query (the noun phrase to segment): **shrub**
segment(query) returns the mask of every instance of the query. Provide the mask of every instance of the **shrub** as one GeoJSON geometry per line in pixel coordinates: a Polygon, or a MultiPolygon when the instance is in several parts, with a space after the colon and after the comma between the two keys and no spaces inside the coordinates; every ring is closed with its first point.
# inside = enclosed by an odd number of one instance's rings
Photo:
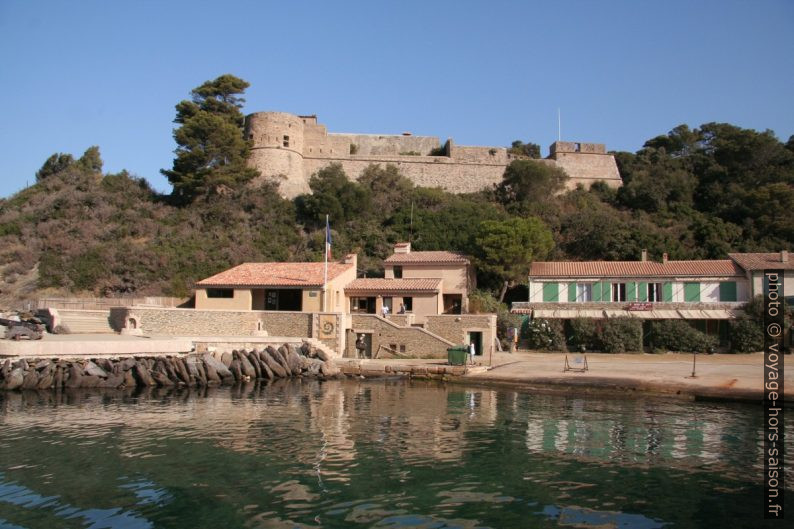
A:
{"type": "Polygon", "coordinates": [[[730,327],[730,348],[731,352],[737,352],[741,353],[762,351],[764,347],[764,337],[762,329],[762,323],[755,319],[750,317],[741,317],[731,322],[730,327]]]}
{"type": "Polygon", "coordinates": [[[570,349],[574,351],[580,351],[583,347],[587,350],[595,350],[600,348],[597,333],[597,329],[596,320],[588,318],[576,318],[569,321],[568,325],[567,340],[570,349]]]}
{"type": "Polygon", "coordinates": [[[541,349],[559,351],[566,351],[562,321],[558,320],[535,319],[526,322],[522,329],[522,336],[526,338],[529,347],[533,349],[541,349]]]}
{"type": "Polygon", "coordinates": [[[652,322],[650,336],[650,341],[654,350],[660,349],[677,352],[705,352],[713,349],[716,345],[716,340],[702,332],[694,328],[688,323],[682,320],[662,320],[652,322]]]}
{"type": "Polygon", "coordinates": [[[598,335],[601,351],[609,353],[638,352],[643,352],[642,341],[643,333],[641,321],[630,318],[616,318],[603,321],[600,326],[598,335]]]}

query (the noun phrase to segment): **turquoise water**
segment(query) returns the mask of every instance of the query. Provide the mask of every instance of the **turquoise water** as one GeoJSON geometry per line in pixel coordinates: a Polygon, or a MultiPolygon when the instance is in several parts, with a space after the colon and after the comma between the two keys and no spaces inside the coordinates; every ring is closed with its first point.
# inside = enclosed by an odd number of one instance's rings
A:
{"type": "MultiPolygon", "coordinates": [[[[761,506],[761,416],[759,406],[639,398],[566,397],[401,380],[352,380],[321,383],[293,381],[201,391],[10,393],[0,395],[0,528],[196,528],[379,527],[391,528],[558,527],[603,528],[764,527],[761,506]]],[[[792,420],[787,421],[788,440],[794,438],[792,420]]]]}

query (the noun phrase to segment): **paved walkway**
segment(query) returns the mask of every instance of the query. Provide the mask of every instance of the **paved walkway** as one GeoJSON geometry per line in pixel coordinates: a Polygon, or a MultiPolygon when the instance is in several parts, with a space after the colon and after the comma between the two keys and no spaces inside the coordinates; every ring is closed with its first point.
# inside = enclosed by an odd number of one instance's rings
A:
{"type": "MultiPolygon", "coordinates": [[[[567,391],[610,390],[620,392],[642,392],[698,398],[730,399],[760,401],[763,397],[763,353],[735,355],[729,354],[697,355],[695,378],[691,378],[692,370],[692,354],[587,354],[588,372],[562,372],[566,354],[551,353],[519,352],[515,353],[495,353],[490,366],[485,365],[469,370],[460,376],[459,381],[567,391]]],[[[413,366],[432,374],[432,367],[446,365],[442,360],[401,359],[397,360],[345,360],[346,363],[358,363],[367,373],[388,372],[401,372],[413,366]]],[[[790,368],[784,382],[794,391],[794,373],[790,368]]],[[[791,389],[785,400],[793,401],[791,389]]],[[[569,354],[568,358],[571,362],[575,355],[569,354]]],[[[793,361],[789,355],[786,360],[793,361]]]]}

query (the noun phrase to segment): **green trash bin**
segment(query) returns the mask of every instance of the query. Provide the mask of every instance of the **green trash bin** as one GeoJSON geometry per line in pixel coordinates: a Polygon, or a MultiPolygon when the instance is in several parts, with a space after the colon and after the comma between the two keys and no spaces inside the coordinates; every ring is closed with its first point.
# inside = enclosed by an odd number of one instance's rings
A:
{"type": "Polygon", "coordinates": [[[448,364],[453,365],[465,365],[467,362],[467,358],[469,353],[468,346],[464,345],[459,345],[447,349],[448,355],[448,364]]]}

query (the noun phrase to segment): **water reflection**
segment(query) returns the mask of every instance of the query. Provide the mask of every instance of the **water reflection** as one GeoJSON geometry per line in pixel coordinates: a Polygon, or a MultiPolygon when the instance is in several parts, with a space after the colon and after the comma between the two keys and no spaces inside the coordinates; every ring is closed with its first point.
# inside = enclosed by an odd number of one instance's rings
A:
{"type": "MultiPolygon", "coordinates": [[[[8,393],[0,396],[0,526],[47,527],[297,527],[368,526],[433,527],[695,527],[705,525],[762,526],[756,503],[745,499],[758,491],[761,472],[761,410],[748,405],[721,405],[641,398],[620,400],[540,395],[400,380],[327,382],[291,381],[202,390],[84,391],[8,393]]],[[[785,425],[791,440],[792,420],[785,425]]]]}

